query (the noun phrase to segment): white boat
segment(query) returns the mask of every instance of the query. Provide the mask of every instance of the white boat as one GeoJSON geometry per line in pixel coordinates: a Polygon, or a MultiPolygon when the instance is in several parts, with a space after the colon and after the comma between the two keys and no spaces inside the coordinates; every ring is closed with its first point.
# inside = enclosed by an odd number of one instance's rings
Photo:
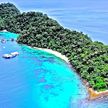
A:
{"type": "Polygon", "coordinates": [[[16,57],[16,56],[20,54],[18,52],[14,52],[9,54],[5,54],[1,57],[8,59],[16,57]]]}
{"type": "Polygon", "coordinates": [[[14,52],[10,54],[14,56],[15,55],[19,55],[19,53],[18,52],[14,52]]]}

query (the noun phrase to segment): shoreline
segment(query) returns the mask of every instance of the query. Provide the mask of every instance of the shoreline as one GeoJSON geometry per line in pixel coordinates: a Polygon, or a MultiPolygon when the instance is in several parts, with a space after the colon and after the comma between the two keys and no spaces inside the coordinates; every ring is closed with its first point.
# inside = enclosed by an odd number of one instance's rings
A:
{"type": "MultiPolygon", "coordinates": [[[[54,55],[57,57],[58,57],[63,60],[68,64],[69,64],[70,68],[73,68],[76,73],[78,74],[82,81],[84,85],[85,86],[86,86],[89,96],[88,98],[91,100],[96,100],[94,99],[105,97],[103,96],[108,96],[108,90],[103,91],[99,92],[98,92],[94,90],[92,89],[94,88],[89,87],[89,83],[83,79],[81,77],[77,72],[73,66],[71,65],[70,64],[69,59],[64,55],[63,55],[59,52],[55,51],[51,49],[43,48],[33,47],[29,46],[29,47],[39,50],[41,50],[54,55]]],[[[4,32],[4,33],[9,31],[5,30],[1,30],[0,32],[4,32]]]]}
{"type": "Polygon", "coordinates": [[[56,56],[57,57],[58,57],[63,60],[67,63],[69,64],[69,59],[64,55],[63,55],[60,53],[51,49],[42,48],[34,47],[33,48],[47,52],[56,56]]]}
{"type": "Polygon", "coordinates": [[[93,90],[93,88],[87,88],[89,94],[89,98],[90,100],[94,100],[100,98],[104,98],[102,97],[108,96],[108,90],[98,92],[98,91],[93,90]]]}
{"type": "MultiPolygon", "coordinates": [[[[90,100],[94,100],[99,98],[101,98],[105,96],[108,96],[108,90],[102,91],[100,92],[93,90],[94,89],[88,86],[90,84],[87,81],[84,81],[85,80],[80,77],[82,79],[82,82],[83,82],[84,86],[86,86],[89,96],[89,97],[88,97],[90,100]]],[[[41,50],[50,53],[60,58],[70,65],[69,59],[65,55],[62,55],[62,54],[56,51],[50,49],[46,49],[46,48],[38,48],[38,47],[32,47],[38,50],[41,50]]],[[[70,66],[73,67],[73,66],[70,66]]],[[[80,75],[78,74],[80,76],[80,75]]],[[[76,71],[76,70],[75,70],[76,71]]],[[[77,72],[76,73],[77,73],[77,72]]]]}
{"type": "Polygon", "coordinates": [[[99,92],[95,90],[91,87],[90,87],[89,83],[85,80],[81,78],[82,81],[86,88],[88,92],[89,96],[89,98],[88,96],[89,100],[94,100],[100,98],[104,98],[102,97],[108,96],[108,90],[102,91],[99,92]]]}
{"type": "Polygon", "coordinates": [[[0,31],[1,32],[9,32],[5,29],[3,30],[0,31]]]}

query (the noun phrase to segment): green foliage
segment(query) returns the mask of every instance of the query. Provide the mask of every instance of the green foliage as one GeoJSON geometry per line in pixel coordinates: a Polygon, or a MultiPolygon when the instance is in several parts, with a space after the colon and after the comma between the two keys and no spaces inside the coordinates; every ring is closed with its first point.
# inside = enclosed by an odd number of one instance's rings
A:
{"type": "Polygon", "coordinates": [[[0,17],[2,18],[6,18],[18,15],[19,13],[20,15],[20,11],[15,7],[16,6],[10,3],[3,3],[1,4],[0,5],[0,17]]]}
{"type": "MultiPolygon", "coordinates": [[[[0,8],[5,9],[4,15],[0,18],[0,28],[3,28],[8,30],[9,31],[22,34],[21,35],[17,40],[19,42],[17,43],[24,44],[34,47],[48,48],[60,52],[68,57],[72,66],[73,66],[83,79],[87,80],[89,83],[94,89],[99,91],[108,89],[108,46],[105,46],[103,43],[99,42],[92,42],[92,40],[86,35],[81,32],[73,31],[64,28],[56,21],[50,18],[45,14],[38,12],[29,12],[20,14],[18,10],[16,9],[12,12],[9,13],[10,7],[11,7],[8,3],[8,5],[1,4],[0,7],[0,8]],[[10,16],[13,12],[14,16],[10,16]],[[7,17],[8,15],[8,19],[7,17]]],[[[0,14],[2,13],[0,9],[0,14]]]]}
{"type": "Polygon", "coordinates": [[[0,30],[1,30],[5,29],[3,27],[5,26],[4,21],[0,16],[0,30]]]}
{"type": "Polygon", "coordinates": [[[0,4],[0,30],[3,30],[6,29],[8,26],[7,25],[8,25],[8,22],[9,24],[11,23],[12,26],[13,23],[12,22],[14,21],[14,17],[20,14],[20,11],[15,7],[16,6],[10,3],[2,3],[2,4],[0,4]],[[10,23],[9,22],[10,22],[10,23]]]}

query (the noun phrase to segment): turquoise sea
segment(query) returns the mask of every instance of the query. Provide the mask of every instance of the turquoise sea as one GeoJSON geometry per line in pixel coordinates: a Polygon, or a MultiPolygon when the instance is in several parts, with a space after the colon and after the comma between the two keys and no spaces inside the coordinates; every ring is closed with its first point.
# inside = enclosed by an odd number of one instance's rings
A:
{"type": "Polygon", "coordinates": [[[0,32],[0,39],[4,39],[9,40],[5,43],[1,43],[0,41],[0,108],[108,108],[108,99],[106,96],[105,98],[93,101],[89,101],[88,98],[88,93],[85,87],[82,83],[79,76],[74,72],[66,62],[55,56],[46,52],[37,50],[24,45],[20,45],[15,42],[16,41],[12,42],[10,40],[12,38],[16,39],[18,35],[13,33],[8,32],[6,33],[0,32]],[[6,59],[2,58],[3,54],[14,52],[14,51],[18,51],[20,55],[16,57],[11,59],[6,59]]]}

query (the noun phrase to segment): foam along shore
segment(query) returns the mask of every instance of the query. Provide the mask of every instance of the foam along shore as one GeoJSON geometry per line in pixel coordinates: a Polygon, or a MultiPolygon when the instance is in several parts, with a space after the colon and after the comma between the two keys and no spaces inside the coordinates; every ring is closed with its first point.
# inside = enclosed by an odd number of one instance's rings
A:
{"type": "Polygon", "coordinates": [[[92,99],[103,98],[104,96],[108,96],[108,90],[100,92],[98,92],[92,89],[93,88],[88,88],[89,95],[89,99],[94,100],[92,99]]]}
{"type": "Polygon", "coordinates": [[[33,47],[36,49],[44,51],[54,55],[60,58],[66,62],[66,63],[70,63],[69,62],[68,58],[64,55],[63,55],[60,53],[56,51],[49,49],[43,48],[33,47]]]}

